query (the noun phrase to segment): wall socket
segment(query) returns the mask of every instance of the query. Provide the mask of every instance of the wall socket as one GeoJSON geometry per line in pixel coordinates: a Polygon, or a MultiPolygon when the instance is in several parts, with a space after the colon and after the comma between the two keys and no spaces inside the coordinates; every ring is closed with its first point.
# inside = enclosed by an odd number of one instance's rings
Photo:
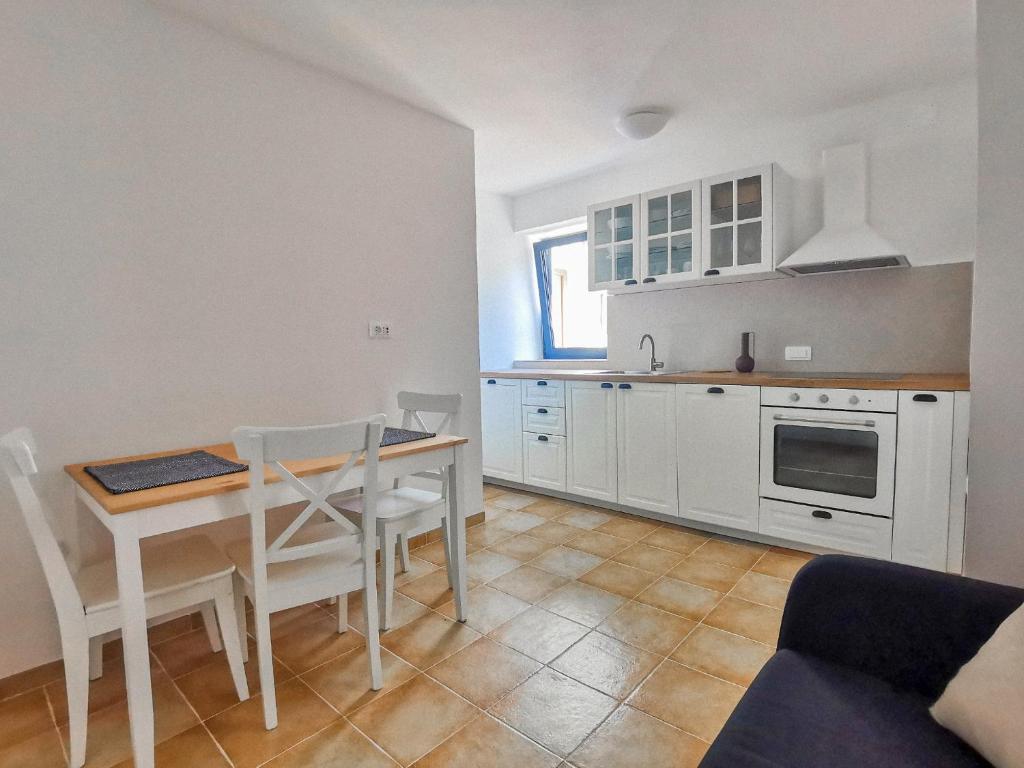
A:
{"type": "Polygon", "coordinates": [[[810,361],[812,358],[812,347],[808,346],[785,346],[785,360],[804,361],[810,361]]]}
{"type": "Polygon", "coordinates": [[[391,338],[391,326],[389,321],[374,321],[369,323],[368,329],[370,338],[387,339],[391,338]]]}

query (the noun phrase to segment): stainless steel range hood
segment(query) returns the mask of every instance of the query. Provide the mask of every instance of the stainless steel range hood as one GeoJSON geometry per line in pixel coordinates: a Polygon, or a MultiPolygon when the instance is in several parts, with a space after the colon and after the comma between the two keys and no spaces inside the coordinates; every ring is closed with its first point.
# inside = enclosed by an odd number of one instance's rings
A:
{"type": "Polygon", "coordinates": [[[865,144],[858,143],[825,150],[822,154],[824,182],[824,228],[779,265],[778,270],[786,274],[795,276],[826,273],[910,266],[906,256],[867,223],[867,174],[865,144]]]}

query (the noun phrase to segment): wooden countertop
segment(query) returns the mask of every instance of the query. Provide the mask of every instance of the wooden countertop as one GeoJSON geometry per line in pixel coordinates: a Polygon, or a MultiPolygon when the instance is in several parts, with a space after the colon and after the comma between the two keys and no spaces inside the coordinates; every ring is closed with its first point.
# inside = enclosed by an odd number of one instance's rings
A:
{"type": "Polygon", "coordinates": [[[733,371],[691,371],[659,375],[643,374],[618,374],[604,373],[598,370],[533,369],[512,369],[500,371],[481,371],[481,377],[531,379],[664,383],[680,383],[790,387],[804,388],[898,390],[969,391],[969,373],[921,374],[916,373],[860,375],[856,378],[842,377],[832,378],[810,377],[800,378],[800,373],[772,372],[755,372],[744,374],[733,371]]]}
{"type": "MultiPolygon", "coordinates": [[[[120,494],[111,494],[94,478],[85,471],[85,467],[160,457],[203,450],[231,461],[239,462],[233,443],[194,447],[147,454],[84,462],[65,466],[64,471],[84,489],[110,514],[119,514],[248,488],[248,471],[120,494]]],[[[380,448],[379,461],[385,461],[428,451],[444,449],[467,443],[468,438],[446,435],[380,448]]],[[[298,477],[339,469],[349,457],[348,453],[339,456],[282,463],[298,477]]],[[[269,470],[265,470],[266,483],[280,482],[280,478],[269,470]]]]}

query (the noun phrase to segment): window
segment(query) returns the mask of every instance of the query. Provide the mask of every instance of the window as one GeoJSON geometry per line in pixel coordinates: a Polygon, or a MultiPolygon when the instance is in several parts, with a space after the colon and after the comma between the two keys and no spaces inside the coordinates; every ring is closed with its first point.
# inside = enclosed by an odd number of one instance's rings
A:
{"type": "Polygon", "coordinates": [[[573,234],[539,241],[534,244],[534,251],[540,297],[541,318],[544,354],[544,359],[602,359],[607,357],[607,294],[603,291],[590,293],[588,279],[588,252],[585,231],[573,234]]]}

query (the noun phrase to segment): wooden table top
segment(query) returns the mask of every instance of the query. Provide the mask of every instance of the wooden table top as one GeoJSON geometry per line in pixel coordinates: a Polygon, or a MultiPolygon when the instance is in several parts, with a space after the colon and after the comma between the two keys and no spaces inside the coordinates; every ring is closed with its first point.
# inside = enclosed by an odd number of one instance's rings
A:
{"type": "MultiPolygon", "coordinates": [[[[186,453],[197,450],[202,450],[237,463],[238,459],[233,443],[218,444],[78,463],[65,466],[64,471],[110,514],[120,514],[248,488],[248,471],[120,494],[111,494],[94,478],[85,471],[85,467],[147,459],[186,453]]],[[[466,437],[439,435],[435,437],[381,448],[379,455],[380,462],[426,452],[451,448],[469,442],[466,437]]],[[[309,475],[335,470],[344,464],[350,453],[337,456],[311,460],[284,462],[285,467],[297,476],[309,475]]],[[[270,483],[279,482],[280,478],[270,470],[265,470],[265,482],[270,483]]]]}

